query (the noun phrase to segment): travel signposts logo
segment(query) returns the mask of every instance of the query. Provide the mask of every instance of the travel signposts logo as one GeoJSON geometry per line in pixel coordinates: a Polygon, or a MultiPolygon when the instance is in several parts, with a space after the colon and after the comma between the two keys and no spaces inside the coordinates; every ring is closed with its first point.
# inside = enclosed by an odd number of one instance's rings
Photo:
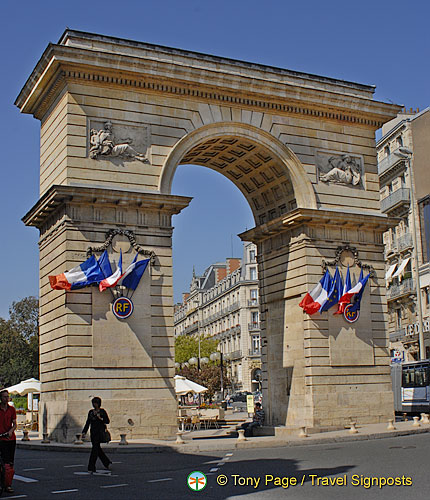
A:
{"type": "Polygon", "coordinates": [[[201,491],[206,487],[207,483],[207,479],[206,475],[199,471],[193,471],[188,475],[187,480],[187,484],[189,488],[193,491],[201,491]]]}

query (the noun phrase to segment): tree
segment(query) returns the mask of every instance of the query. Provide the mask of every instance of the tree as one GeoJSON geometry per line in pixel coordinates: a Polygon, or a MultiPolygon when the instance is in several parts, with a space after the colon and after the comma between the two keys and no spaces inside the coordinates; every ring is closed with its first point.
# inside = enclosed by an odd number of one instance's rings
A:
{"type": "MultiPolygon", "coordinates": [[[[198,357],[199,351],[198,346],[199,342],[197,337],[190,335],[182,335],[175,338],[175,362],[184,363],[193,357],[198,357]]],[[[210,354],[216,351],[218,346],[218,341],[209,337],[200,337],[200,358],[207,357],[209,358],[210,354]]]]}
{"type": "Polygon", "coordinates": [[[0,319],[0,385],[4,387],[16,384],[25,379],[33,377],[38,378],[39,372],[38,317],[38,300],[34,297],[28,297],[18,302],[13,302],[9,310],[10,316],[9,320],[0,319]]]}
{"type": "MultiPolygon", "coordinates": [[[[209,390],[202,394],[211,400],[217,391],[220,391],[221,387],[220,376],[221,373],[220,366],[215,364],[208,364],[201,367],[200,372],[195,366],[183,367],[178,371],[178,374],[185,377],[190,380],[204,386],[209,390]]],[[[229,380],[227,376],[227,371],[225,366],[223,366],[223,384],[224,388],[229,385],[229,380]]]]}

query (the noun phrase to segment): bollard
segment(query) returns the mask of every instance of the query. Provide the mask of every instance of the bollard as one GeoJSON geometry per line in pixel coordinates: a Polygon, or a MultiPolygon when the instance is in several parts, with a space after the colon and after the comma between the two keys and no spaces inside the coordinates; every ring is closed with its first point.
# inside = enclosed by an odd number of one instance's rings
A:
{"type": "Polygon", "coordinates": [[[120,445],[128,445],[128,442],[126,440],[126,434],[120,434],[120,439],[121,437],[119,444],[120,445]]]}
{"type": "Polygon", "coordinates": [[[82,439],[82,434],[76,434],[76,440],[74,442],[75,445],[80,445],[84,443],[82,439]]]}
{"type": "Polygon", "coordinates": [[[300,427],[300,431],[298,436],[301,438],[305,438],[309,436],[306,433],[306,427],[300,427]]]}
{"type": "Polygon", "coordinates": [[[28,441],[30,440],[29,435],[29,430],[24,429],[23,432],[22,442],[23,441],[28,441]]]}
{"type": "Polygon", "coordinates": [[[397,428],[394,425],[394,419],[389,419],[388,422],[387,430],[394,430],[397,428]]]}
{"type": "Polygon", "coordinates": [[[430,424],[429,414],[423,413],[422,416],[422,423],[425,424],[430,424]]]}
{"type": "Polygon", "coordinates": [[[419,427],[421,426],[419,422],[419,417],[415,416],[413,418],[413,422],[412,426],[415,427],[419,427]]]}
{"type": "Polygon", "coordinates": [[[247,441],[247,439],[244,434],[245,432],[245,430],[244,429],[240,429],[236,432],[238,432],[238,436],[237,441],[247,441]]]}
{"type": "Polygon", "coordinates": [[[50,441],[48,437],[49,434],[47,433],[43,433],[43,438],[41,442],[42,443],[50,443],[50,441]]]}
{"type": "Polygon", "coordinates": [[[356,422],[350,422],[350,426],[349,433],[353,434],[358,433],[358,431],[355,426],[356,426],[356,422]]]}
{"type": "Polygon", "coordinates": [[[403,416],[403,420],[406,422],[408,420],[407,415],[407,413],[403,413],[402,416],[403,416]]]}
{"type": "Polygon", "coordinates": [[[175,444],[185,444],[185,442],[182,438],[182,432],[180,431],[179,430],[176,434],[177,437],[176,438],[175,444]]]}

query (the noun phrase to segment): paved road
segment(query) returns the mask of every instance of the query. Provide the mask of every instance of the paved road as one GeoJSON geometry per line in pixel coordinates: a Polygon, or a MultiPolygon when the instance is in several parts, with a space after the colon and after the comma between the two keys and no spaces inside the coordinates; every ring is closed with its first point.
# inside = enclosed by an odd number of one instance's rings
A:
{"type": "Polygon", "coordinates": [[[284,448],[245,450],[188,455],[171,453],[157,453],[137,454],[117,453],[110,456],[114,463],[112,473],[89,476],[86,472],[87,455],[81,453],[17,450],[16,463],[16,472],[20,477],[14,482],[15,494],[8,497],[41,500],[61,498],[69,499],[118,500],[197,498],[195,497],[225,499],[230,498],[275,499],[282,498],[310,500],[317,499],[349,499],[353,500],[372,499],[428,499],[430,488],[429,459],[430,455],[430,434],[346,443],[284,448]],[[201,492],[191,492],[186,485],[187,475],[196,470],[207,474],[207,487],[201,492]],[[411,486],[364,487],[369,477],[380,483],[388,477],[405,484],[411,481],[411,486]],[[226,486],[219,486],[216,479],[220,475],[224,475],[228,481],[226,486]],[[337,480],[338,484],[333,486],[325,485],[331,480],[337,480]],[[296,480],[299,484],[285,487],[296,480]]]}

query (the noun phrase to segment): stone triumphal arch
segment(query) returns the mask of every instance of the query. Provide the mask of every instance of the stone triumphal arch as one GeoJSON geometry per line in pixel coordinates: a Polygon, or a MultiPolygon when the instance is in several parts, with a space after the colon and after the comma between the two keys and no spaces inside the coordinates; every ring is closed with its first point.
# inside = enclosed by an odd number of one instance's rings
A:
{"type": "Polygon", "coordinates": [[[240,236],[258,244],[262,330],[263,388],[268,421],[283,433],[304,425],[311,431],[340,428],[352,417],[363,423],[390,418],[393,411],[384,316],[386,312],[382,234],[391,222],[380,213],[374,135],[377,128],[397,114],[399,106],[373,101],[373,87],[344,81],[132,41],[67,30],[57,44],[49,44],[16,100],[17,107],[41,120],[40,199],[22,220],[40,230],[40,349],[42,392],[41,416],[42,430],[58,440],[71,440],[80,429],[92,395],[99,395],[110,412],[114,437],[122,431],[133,437],[169,437],[176,431],[176,403],[174,391],[171,221],[192,199],[171,194],[172,179],[179,164],[200,164],[224,174],[242,191],[254,213],[255,227],[240,236]],[[137,251],[150,257],[152,262],[133,296],[134,312],[128,319],[117,319],[111,310],[112,295],[91,286],[72,291],[51,289],[48,278],[77,266],[93,253],[98,257],[105,248],[116,264],[122,251],[124,267],[130,263],[137,251]],[[356,277],[360,267],[373,273],[362,300],[360,320],[350,324],[330,312],[309,316],[298,306],[302,296],[321,279],[323,267],[347,269],[356,277]]]}

